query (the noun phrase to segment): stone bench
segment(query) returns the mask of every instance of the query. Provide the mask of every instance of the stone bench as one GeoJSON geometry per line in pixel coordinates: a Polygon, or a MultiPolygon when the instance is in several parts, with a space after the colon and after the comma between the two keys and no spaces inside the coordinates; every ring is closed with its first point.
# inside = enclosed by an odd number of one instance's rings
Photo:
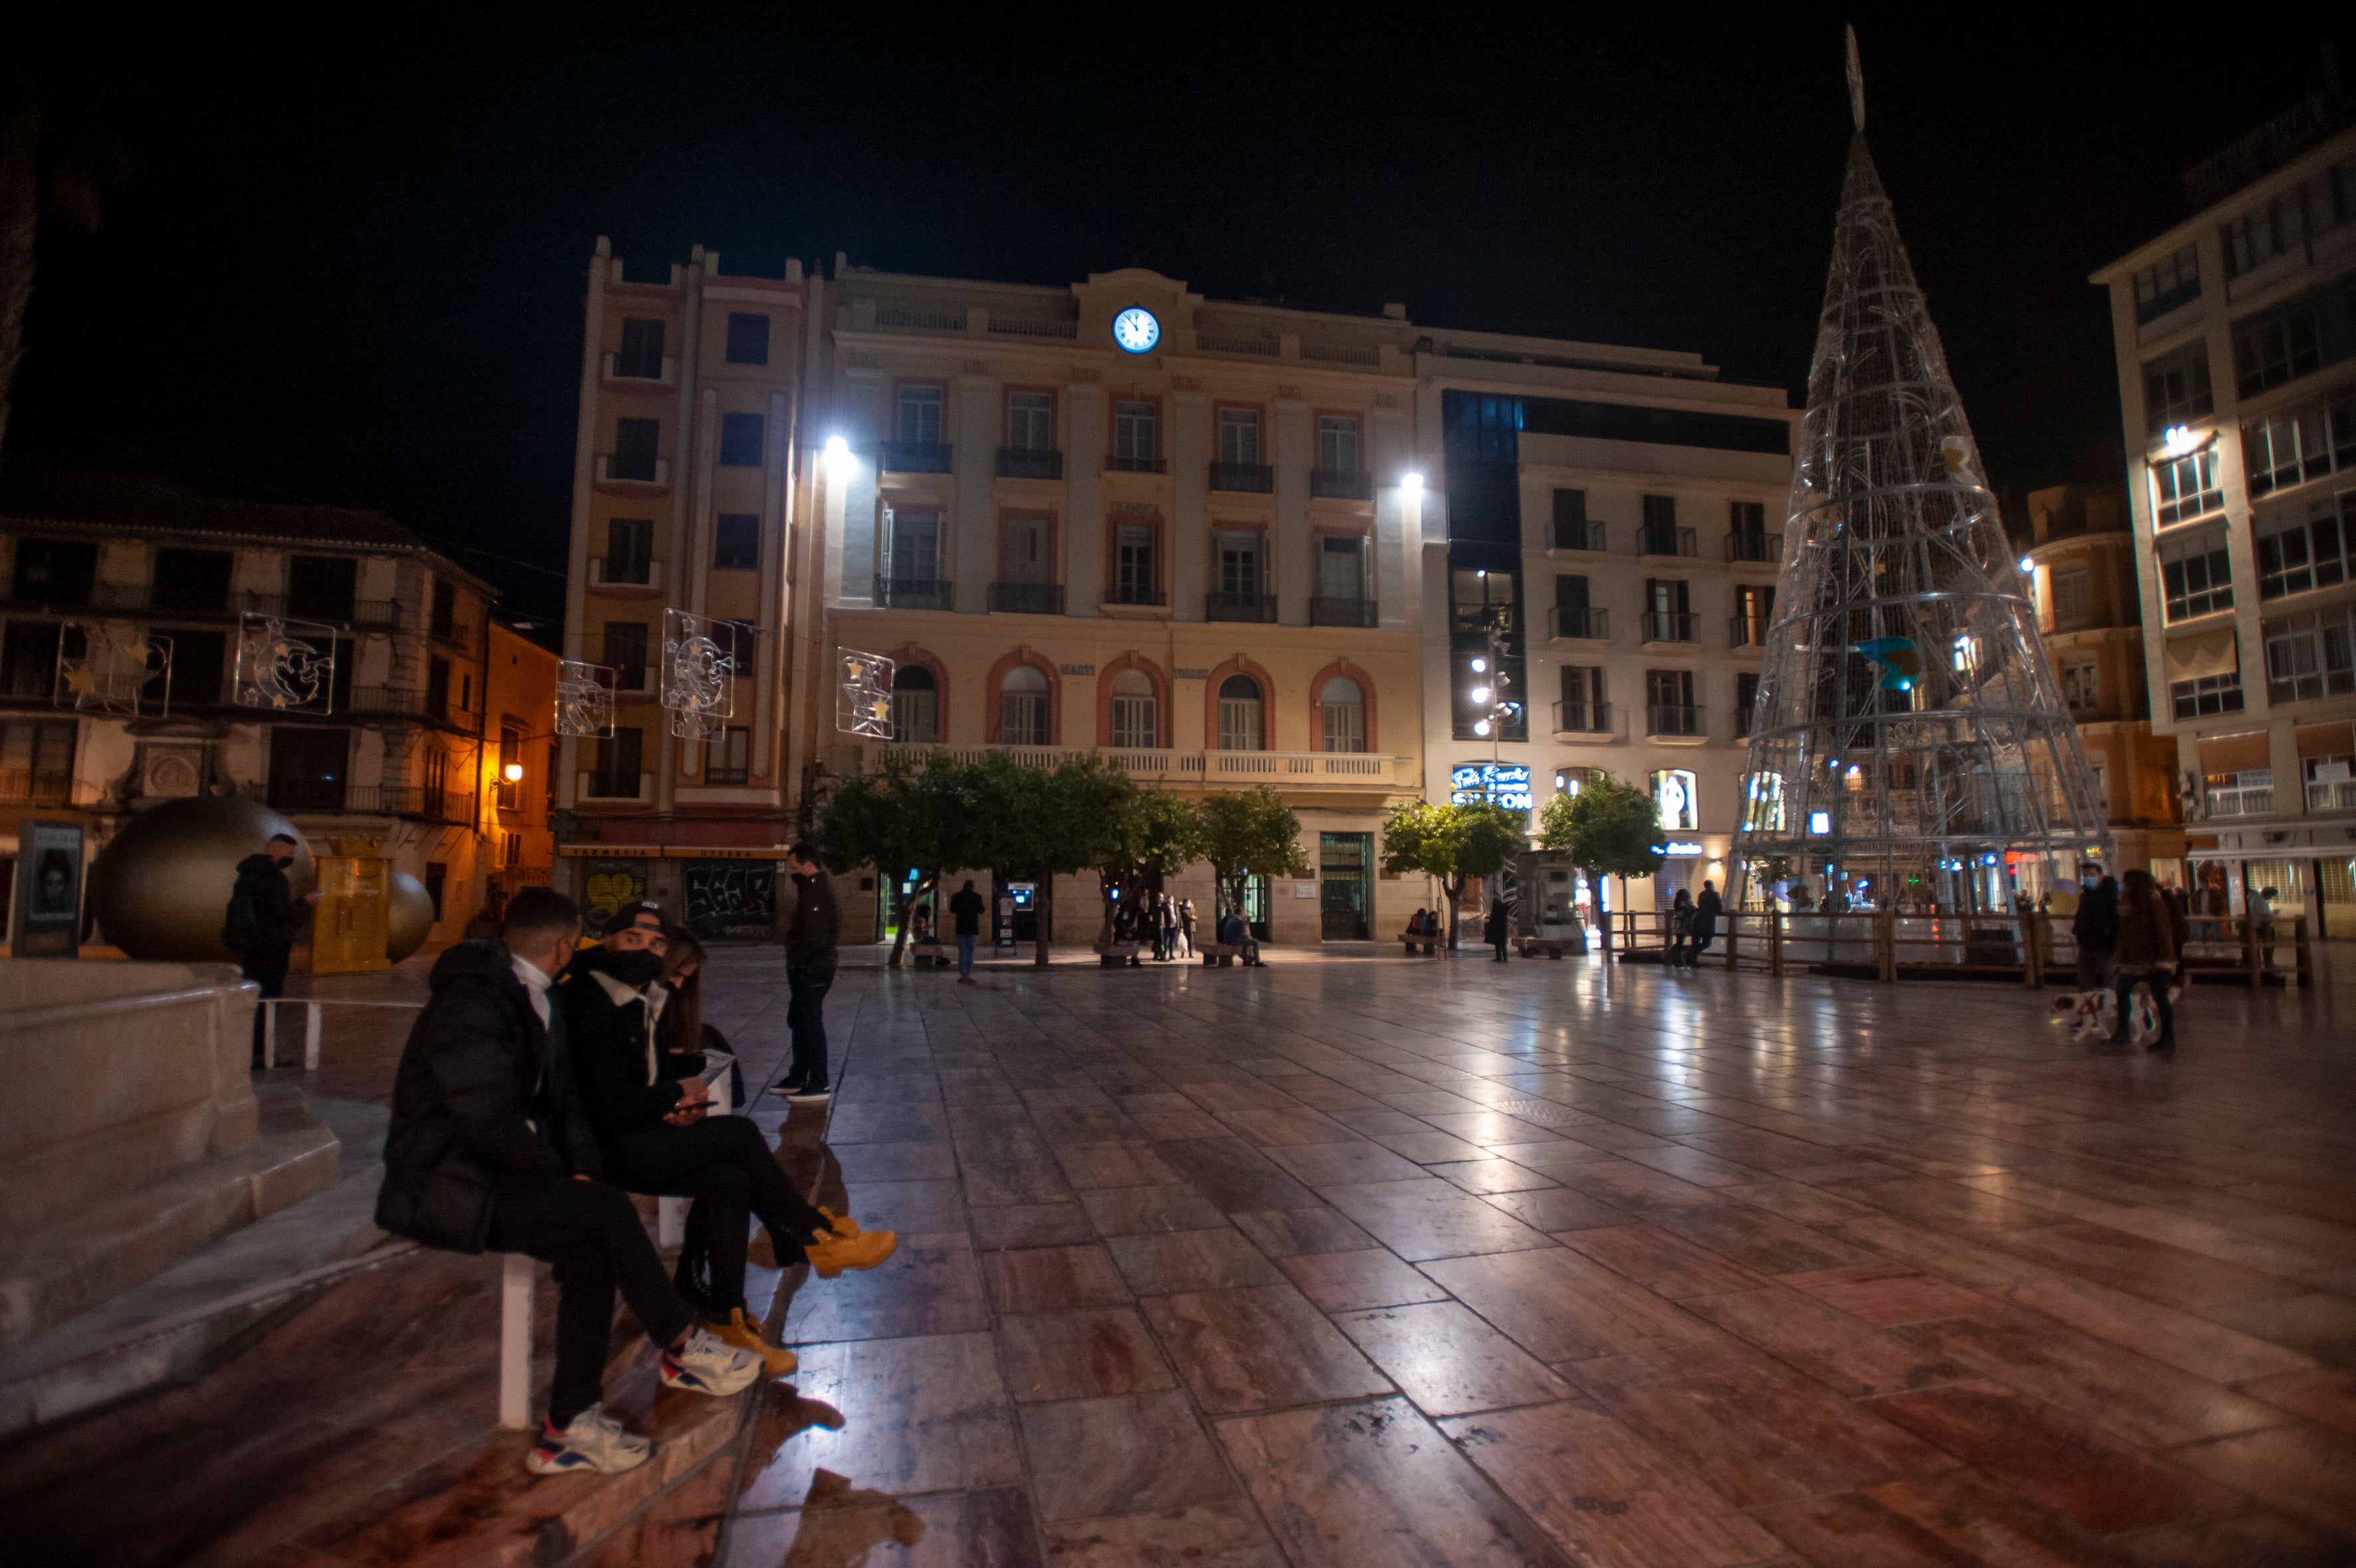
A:
{"type": "Polygon", "coordinates": [[[1099,942],[1091,945],[1104,967],[1127,966],[1139,966],[1139,953],[1143,944],[1134,942],[1099,942]]]}
{"type": "Polygon", "coordinates": [[[1414,956],[1419,948],[1427,956],[1436,955],[1440,942],[1444,939],[1441,933],[1416,932],[1402,932],[1399,937],[1408,956],[1414,956]]]}
{"type": "Polygon", "coordinates": [[[914,945],[912,949],[912,963],[917,967],[947,967],[952,961],[945,952],[943,945],[937,940],[926,940],[914,945]]]}
{"type": "MultiPolygon", "coordinates": [[[[501,1427],[522,1431],[530,1427],[530,1359],[536,1297],[536,1260],[523,1253],[502,1253],[498,1418],[501,1427]]],[[[729,1069],[735,1058],[725,1052],[710,1052],[700,1076],[712,1088],[711,1114],[732,1114],[729,1069]]],[[[689,1198],[663,1196],[658,1199],[658,1243],[666,1249],[683,1245],[689,1198]]]]}

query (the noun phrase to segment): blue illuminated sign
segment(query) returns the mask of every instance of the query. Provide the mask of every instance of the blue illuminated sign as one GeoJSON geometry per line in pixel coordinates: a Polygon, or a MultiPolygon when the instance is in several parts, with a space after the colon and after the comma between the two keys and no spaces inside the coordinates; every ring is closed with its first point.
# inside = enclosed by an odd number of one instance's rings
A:
{"type": "Polygon", "coordinates": [[[1459,805],[1488,800],[1508,810],[1529,811],[1532,806],[1529,768],[1525,765],[1492,763],[1457,765],[1451,771],[1451,801],[1459,805]]]}

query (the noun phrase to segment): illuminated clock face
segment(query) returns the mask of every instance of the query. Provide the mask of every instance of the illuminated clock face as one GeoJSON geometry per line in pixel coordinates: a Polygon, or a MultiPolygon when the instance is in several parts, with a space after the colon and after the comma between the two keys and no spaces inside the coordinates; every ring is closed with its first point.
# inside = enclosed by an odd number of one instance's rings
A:
{"type": "Polygon", "coordinates": [[[1125,351],[1134,354],[1148,352],[1157,344],[1161,334],[1158,319],[1149,311],[1141,307],[1130,307],[1118,314],[1112,322],[1112,333],[1117,346],[1125,351]]]}

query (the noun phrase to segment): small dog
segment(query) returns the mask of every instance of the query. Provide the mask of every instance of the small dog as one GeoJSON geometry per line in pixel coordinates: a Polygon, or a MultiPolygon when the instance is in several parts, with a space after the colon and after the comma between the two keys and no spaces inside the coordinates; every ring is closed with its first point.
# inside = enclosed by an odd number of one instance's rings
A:
{"type": "MultiPolygon", "coordinates": [[[[2106,1041],[2117,1033],[2115,993],[2109,988],[2057,995],[2052,1004],[2059,1023],[2074,1019],[2078,1026],[2073,1042],[2106,1041]]],[[[2128,1043],[2141,1043],[2158,1036],[2158,1011],[2147,984],[2134,992],[2128,1043]]],[[[2180,996],[2183,983],[2180,974],[2171,974],[2166,987],[2171,1009],[2180,996]]]]}

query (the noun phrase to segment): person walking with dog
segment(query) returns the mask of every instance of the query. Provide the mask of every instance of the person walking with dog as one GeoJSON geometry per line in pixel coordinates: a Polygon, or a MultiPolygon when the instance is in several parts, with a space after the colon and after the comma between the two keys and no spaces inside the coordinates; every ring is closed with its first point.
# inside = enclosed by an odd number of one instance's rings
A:
{"type": "Polygon", "coordinates": [[[2113,1044],[2128,1044],[2132,1031],[2134,992],[2139,983],[2149,988],[2159,1032],[2147,1047],[2153,1052],[2175,1047],[2174,1015],[2168,988],[2178,961],[2173,916],[2147,871],[2133,868],[2125,874],[2118,907],[2117,969],[2114,985],[2116,1005],[2116,1030],[2110,1037],[2113,1044]]]}

